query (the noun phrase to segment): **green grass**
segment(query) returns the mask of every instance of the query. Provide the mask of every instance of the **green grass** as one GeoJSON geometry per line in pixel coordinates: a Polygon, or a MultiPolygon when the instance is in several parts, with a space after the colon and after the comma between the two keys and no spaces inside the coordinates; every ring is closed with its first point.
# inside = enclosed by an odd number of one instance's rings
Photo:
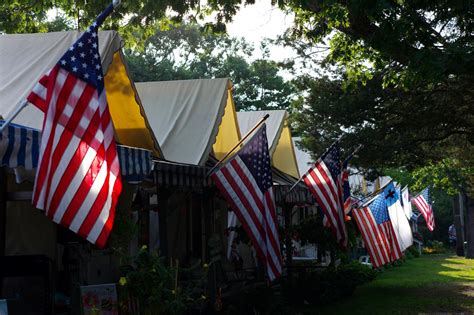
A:
{"type": "Polygon", "coordinates": [[[474,313],[474,261],[454,256],[442,255],[425,255],[421,257],[408,260],[400,266],[388,269],[380,273],[374,281],[358,288],[352,297],[322,306],[318,306],[311,314],[408,314],[431,313],[474,313]]]}

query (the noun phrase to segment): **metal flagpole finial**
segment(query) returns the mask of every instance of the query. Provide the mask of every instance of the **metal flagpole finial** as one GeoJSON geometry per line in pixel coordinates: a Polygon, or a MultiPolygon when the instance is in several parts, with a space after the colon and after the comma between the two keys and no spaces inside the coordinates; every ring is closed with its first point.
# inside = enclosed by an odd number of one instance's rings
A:
{"type": "Polygon", "coordinates": [[[117,7],[121,4],[121,0],[113,0],[112,3],[113,3],[113,7],[116,8],[117,7]]]}

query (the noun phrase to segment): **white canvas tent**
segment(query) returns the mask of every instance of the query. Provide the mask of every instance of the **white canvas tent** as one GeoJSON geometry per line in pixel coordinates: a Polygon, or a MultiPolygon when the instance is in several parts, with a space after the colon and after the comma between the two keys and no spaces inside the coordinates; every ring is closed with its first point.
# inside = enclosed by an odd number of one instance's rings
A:
{"type": "Polygon", "coordinates": [[[166,159],[171,161],[196,165],[204,165],[211,154],[219,159],[225,155],[240,139],[240,133],[238,127],[232,95],[232,84],[227,78],[222,79],[204,79],[135,83],[152,129],[157,137],[166,159]]]}

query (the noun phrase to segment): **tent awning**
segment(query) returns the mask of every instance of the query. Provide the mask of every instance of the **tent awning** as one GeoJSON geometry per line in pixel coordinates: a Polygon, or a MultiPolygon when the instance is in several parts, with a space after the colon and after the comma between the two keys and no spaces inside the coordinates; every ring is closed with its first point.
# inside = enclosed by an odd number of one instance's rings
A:
{"type": "Polygon", "coordinates": [[[146,82],[136,83],[136,87],[152,129],[158,140],[166,160],[176,162],[203,166],[212,154],[221,159],[240,139],[240,135],[232,95],[232,85],[227,78],[221,79],[210,79],[146,82]]]}
{"type": "MultiPolygon", "coordinates": [[[[12,34],[0,35],[0,116],[9,117],[15,110],[19,103],[25,99],[39,79],[43,75],[53,67],[68,48],[80,37],[81,33],[76,31],[66,32],[40,33],[30,34],[12,34]]],[[[144,114],[141,104],[134,87],[133,81],[130,80],[126,66],[121,53],[121,39],[116,31],[100,31],[99,36],[99,46],[105,77],[106,94],[112,119],[116,133],[116,140],[121,144],[153,150],[155,156],[162,157],[158,143],[155,139],[144,114]]],[[[42,129],[43,113],[34,106],[27,106],[13,122],[35,129],[42,129]]]]}
{"type": "MultiPolygon", "coordinates": [[[[5,166],[11,168],[22,167],[26,170],[34,170],[38,164],[41,133],[37,130],[15,124],[10,124],[0,135],[0,166],[5,166]]],[[[152,151],[120,145],[117,145],[117,150],[121,171],[122,179],[130,183],[139,183],[150,174],[152,167],[152,151]]],[[[0,121],[0,127],[4,122],[0,121]]]]}

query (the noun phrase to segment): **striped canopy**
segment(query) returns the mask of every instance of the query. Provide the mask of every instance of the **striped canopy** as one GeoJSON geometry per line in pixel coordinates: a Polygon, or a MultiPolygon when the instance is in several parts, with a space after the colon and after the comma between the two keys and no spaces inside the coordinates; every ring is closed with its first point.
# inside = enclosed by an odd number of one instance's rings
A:
{"type": "MultiPolygon", "coordinates": [[[[0,135],[0,166],[5,166],[10,168],[23,167],[27,170],[32,170],[36,168],[38,163],[40,139],[41,133],[37,130],[15,124],[10,124],[0,135]]],[[[117,145],[122,178],[131,184],[139,183],[150,174],[152,167],[151,151],[127,146],[117,145]]],[[[5,122],[0,120],[0,127],[5,122]]]]}

